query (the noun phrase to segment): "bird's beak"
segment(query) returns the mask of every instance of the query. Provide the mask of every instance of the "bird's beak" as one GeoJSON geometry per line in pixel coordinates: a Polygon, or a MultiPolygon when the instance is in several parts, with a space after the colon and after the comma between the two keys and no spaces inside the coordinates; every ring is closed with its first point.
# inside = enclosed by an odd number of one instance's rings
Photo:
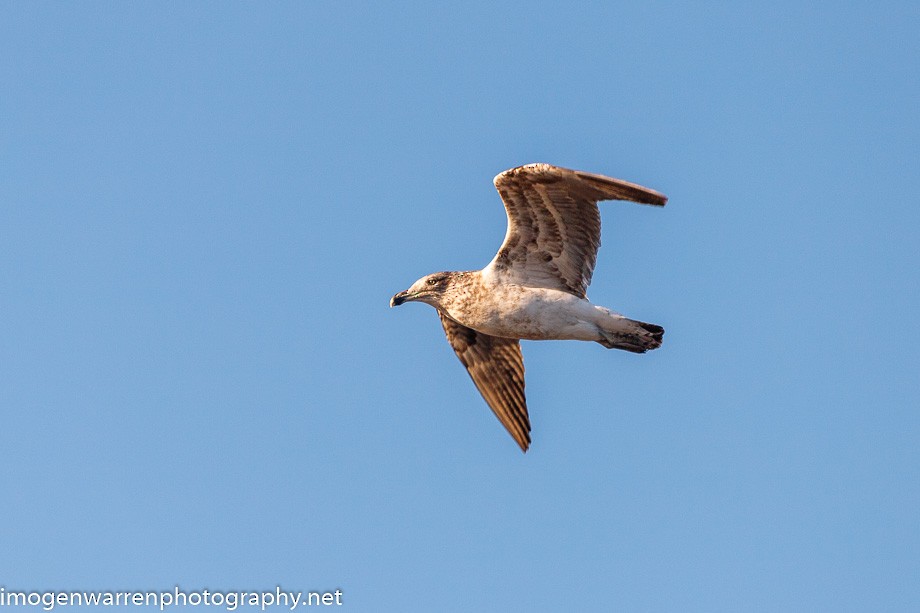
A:
{"type": "Polygon", "coordinates": [[[391,307],[398,306],[409,300],[409,295],[408,291],[401,291],[393,296],[391,299],[390,304],[391,307]]]}

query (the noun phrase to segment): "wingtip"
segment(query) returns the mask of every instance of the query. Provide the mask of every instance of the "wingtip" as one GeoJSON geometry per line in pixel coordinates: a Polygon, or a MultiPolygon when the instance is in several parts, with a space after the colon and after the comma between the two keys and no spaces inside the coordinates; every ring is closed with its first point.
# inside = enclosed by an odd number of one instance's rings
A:
{"type": "Polygon", "coordinates": [[[637,203],[641,204],[664,207],[668,201],[668,197],[661,193],[654,190],[635,185],[643,191],[627,199],[637,203]]]}
{"type": "Polygon", "coordinates": [[[529,424],[526,430],[522,430],[516,433],[509,431],[523,453],[528,451],[532,441],[531,440],[529,424]]]}

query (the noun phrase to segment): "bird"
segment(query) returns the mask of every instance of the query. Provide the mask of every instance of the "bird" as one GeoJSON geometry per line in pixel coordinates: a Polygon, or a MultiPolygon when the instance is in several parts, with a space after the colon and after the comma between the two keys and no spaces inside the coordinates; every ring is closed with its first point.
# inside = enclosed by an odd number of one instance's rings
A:
{"type": "Polygon", "coordinates": [[[660,347],[665,329],[658,325],[630,319],[617,312],[590,303],[586,294],[595,266],[601,231],[598,201],[620,200],[664,207],[668,197],[649,188],[615,178],[535,162],[498,173],[493,182],[503,202],[508,222],[506,235],[495,257],[480,271],[432,272],[390,298],[390,308],[410,302],[427,303],[436,309],[448,341],[489,407],[524,453],[531,445],[531,426],[527,408],[521,340],[577,340],[598,342],[602,347],[641,353],[660,347]]]}

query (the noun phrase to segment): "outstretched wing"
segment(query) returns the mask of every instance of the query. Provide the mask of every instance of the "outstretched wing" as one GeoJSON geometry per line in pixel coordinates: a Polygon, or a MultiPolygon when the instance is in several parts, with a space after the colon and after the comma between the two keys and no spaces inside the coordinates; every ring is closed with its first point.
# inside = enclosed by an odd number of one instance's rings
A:
{"type": "Polygon", "coordinates": [[[600,242],[600,219],[597,202],[601,200],[623,200],[662,206],[668,201],[664,195],[644,187],[614,178],[542,164],[530,164],[503,172],[494,178],[494,183],[503,201],[508,217],[508,228],[503,244],[483,273],[497,276],[502,282],[562,290],[583,298],[590,283],[600,242]]]}
{"type": "Polygon", "coordinates": [[[477,388],[497,418],[526,453],[530,443],[530,424],[526,404],[523,360],[519,340],[496,337],[478,332],[454,321],[439,310],[438,313],[450,344],[465,367],[477,388]]]}

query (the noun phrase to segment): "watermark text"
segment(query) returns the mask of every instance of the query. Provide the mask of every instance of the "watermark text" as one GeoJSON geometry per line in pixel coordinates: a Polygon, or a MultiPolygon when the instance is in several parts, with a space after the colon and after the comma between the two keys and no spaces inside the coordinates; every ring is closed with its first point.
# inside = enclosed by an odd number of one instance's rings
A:
{"type": "Polygon", "coordinates": [[[80,606],[130,606],[157,607],[161,611],[177,606],[195,606],[218,607],[226,611],[234,611],[241,607],[257,607],[263,611],[271,607],[285,607],[292,612],[299,607],[326,606],[342,606],[342,589],[327,591],[287,591],[278,586],[272,591],[222,591],[206,589],[187,591],[177,586],[171,590],[147,591],[37,591],[13,590],[0,586],[0,606],[27,606],[40,607],[45,611],[52,611],[57,607],[80,606]]]}

